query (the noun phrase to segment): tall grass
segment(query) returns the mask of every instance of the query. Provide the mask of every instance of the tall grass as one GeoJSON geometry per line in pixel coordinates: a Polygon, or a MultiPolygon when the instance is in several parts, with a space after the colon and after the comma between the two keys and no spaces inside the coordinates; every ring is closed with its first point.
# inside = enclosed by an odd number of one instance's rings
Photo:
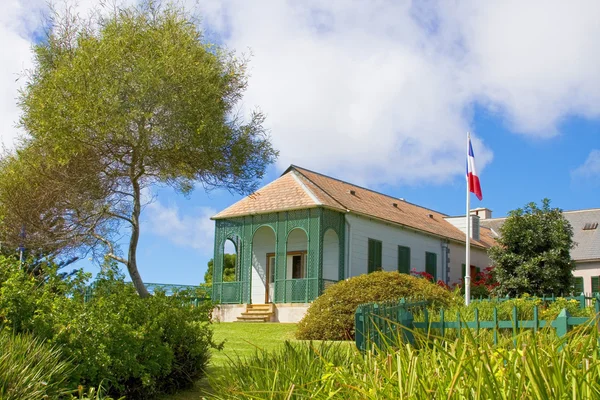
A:
{"type": "Polygon", "coordinates": [[[211,380],[215,399],[300,399],[306,398],[325,399],[333,398],[354,399],[518,399],[525,398],[548,399],[566,398],[573,399],[600,399],[600,364],[597,329],[573,330],[566,338],[557,338],[549,329],[538,333],[523,332],[516,338],[516,347],[512,340],[504,340],[497,346],[479,341],[468,332],[463,338],[450,342],[415,334],[418,342],[413,346],[398,342],[382,351],[362,353],[344,344],[288,343],[277,352],[257,352],[253,357],[233,360],[220,376],[211,380]]]}
{"type": "Polygon", "coordinates": [[[72,370],[71,365],[63,360],[59,350],[40,341],[29,335],[14,335],[4,330],[0,330],[0,400],[36,400],[48,398],[54,399],[66,394],[66,380],[72,370]]]}

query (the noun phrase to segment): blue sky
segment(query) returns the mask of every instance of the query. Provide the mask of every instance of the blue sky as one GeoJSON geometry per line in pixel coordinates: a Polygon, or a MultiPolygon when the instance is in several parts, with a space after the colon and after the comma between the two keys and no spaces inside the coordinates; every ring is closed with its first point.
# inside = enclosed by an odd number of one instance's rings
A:
{"type": "MultiPolygon", "coordinates": [[[[274,145],[280,150],[280,159],[270,168],[263,184],[275,179],[292,163],[389,194],[452,215],[465,214],[465,131],[473,133],[475,157],[483,189],[483,202],[472,199],[472,205],[491,208],[495,216],[504,216],[511,209],[548,197],[554,206],[567,210],[600,207],[600,54],[597,50],[599,2],[515,2],[356,1],[350,7],[346,1],[316,2],[209,0],[197,4],[191,0],[189,9],[202,17],[202,27],[210,40],[239,53],[252,51],[248,92],[238,108],[245,114],[258,107],[265,112],[274,145]]],[[[140,272],[146,282],[200,284],[212,252],[213,224],[208,218],[242,197],[220,190],[205,194],[200,187],[187,199],[167,189],[156,188],[154,202],[145,208],[142,218],[142,233],[138,256],[140,272]]],[[[19,133],[14,127],[19,114],[14,102],[21,81],[15,81],[16,74],[31,65],[30,45],[39,29],[39,16],[45,9],[44,1],[12,1],[0,18],[0,43],[5,50],[0,65],[0,137],[8,148],[19,133]]],[[[83,14],[99,3],[95,0],[80,1],[80,10],[83,14]]],[[[93,272],[98,269],[86,260],[78,264],[93,272]]]]}

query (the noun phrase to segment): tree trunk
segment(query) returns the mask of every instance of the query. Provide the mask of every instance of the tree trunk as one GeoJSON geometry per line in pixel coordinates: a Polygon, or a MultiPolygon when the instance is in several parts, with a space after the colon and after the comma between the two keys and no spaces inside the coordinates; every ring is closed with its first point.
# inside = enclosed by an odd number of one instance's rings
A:
{"type": "Polygon", "coordinates": [[[141,211],[141,192],[138,180],[137,179],[132,179],[133,191],[133,198],[134,204],[131,219],[132,219],[131,234],[129,245],[127,268],[133,283],[138,293],[142,298],[149,297],[150,295],[143,282],[137,267],[137,260],[136,256],[139,237],[139,218],[141,211]]]}

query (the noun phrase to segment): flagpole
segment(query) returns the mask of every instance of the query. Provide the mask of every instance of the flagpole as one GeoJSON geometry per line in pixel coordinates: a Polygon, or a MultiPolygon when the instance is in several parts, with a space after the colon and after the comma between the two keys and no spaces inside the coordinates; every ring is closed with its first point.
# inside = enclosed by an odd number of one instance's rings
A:
{"type": "MultiPolygon", "coordinates": [[[[469,167],[467,166],[466,187],[466,249],[465,272],[464,282],[465,288],[465,304],[468,306],[470,303],[470,279],[471,281],[470,272],[470,215],[470,180],[468,174],[469,167]]],[[[470,134],[471,133],[467,132],[467,164],[469,163],[469,154],[470,134]]]]}

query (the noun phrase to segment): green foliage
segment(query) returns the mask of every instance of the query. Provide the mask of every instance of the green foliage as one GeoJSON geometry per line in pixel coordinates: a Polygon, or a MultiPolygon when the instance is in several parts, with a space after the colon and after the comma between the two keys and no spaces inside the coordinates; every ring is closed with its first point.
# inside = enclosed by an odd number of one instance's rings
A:
{"type": "Polygon", "coordinates": [[[597,349],[598,333],[595,325],[589,334],[584,330],[574,330],[563,340],[544,330],[534,336],[531,332],[520,334],[515,347],[511,337],[495,346],[490,342],[480,342],[470,335],[451,342],[415,335],[419,345],[414,347],[398,342],[380,352],[362,354],[348,347],[332,344],[314,345],[310,343],[289,344],[277,352],[257,352],[254,357],[232,360],[229,367],[211,382],[215,399],[245,399],[252,398],[285,399],[300,398],[323,399],[470,399],[476,400],[491,399],[594,399],[600,397],[600,359],[597,349]]]}
{"type": "MultiPolygon", "coordinates": [[[[236,254],[224,254],[223,271],[223,282],[232,282],[236,280],[235,270],[236,258],[236,254]]],[[[206,272],[204,276],[204,282],[208,284],[212,284],[213,274],[213,270],[214,260],[210,259],[208,263],[208,267],[206,272]]]]}
{"type": "Polygon", "coordinates": [[[34,46],[34,64],[19,100],[22,111],[21,124],[27,133],[17,151],[0,163],[0,214],[6,221],[6,232],[0,234],[15,245],[22,225],[26,224],[30,244],[56,252],[103,247],[101,252],[116,261],[125,264],[140,295],[148,296],[138,271],[136,257],[144,190],[156,185],[166,185],[187,195],[198,183],[207,189],[220,187],[243,193],[252,192],[277,155],[263,126],[264,114],[255,110],[245,122],[238,111],[247,83],[247,60],[206,42],[193,15],[174,5],[162,6],[159,1],[145,0],[137,6],[108,8],[85,20],[75,15],[57,15],[49,22],[48,37],[34,46]],[[126,259],[112,248],[123,226],[131,232],[126,259]]]}
{"type": "Polygon", "coordinates": [[[348,280],[339,282],[331,286],[311,304],[304,318],[300,321],[296,335],[297,339],[324,340],[351,340],[354,336],[354,315],[358,305],[370,302],[397,300],[401,298],[417,298],[430,301],[437,306],[449,306],[456,301],[451,292],[424,279],[396,272],[386,272],[380,271],[353,277],[348,280]]]}
{"type": "Polygon", "coordinates": [[[68,382],[68,377],[73,368],[65,359],[57,347],[45,343],[29,334],[13,335],[7,330],[0,330],[0,400],[36,400],[48,398],[57,398],[61,395],[66,394],[65,388],[68,382]]]}
{"type": "Polygon", "coordinates": [[[517,298],[513,298],[509,300],[497,301],[493,299],[489,300],[475,301],[471,302],[469,306],[462,305],[453,307],[447,309],[448,315],[454,316],[458,311],[465,320],[473,321],[474,316],[474,312],[477,308],[480,320],[492,320],[494,307],[496,308],[498,319],[503,320],[511,320],[513,315],[513,308],[516,307],[517,311],[517,315],[520,320],[533,320],[534,307],[538,307],[538,317],[542,320],[554,320],[558,315],[562,309],[567,309],[570,315],[576,317],[592,317],[595,313],[594,309],[590,307],[581,308],[579,301],[574,299],[558,298],[553,301],[544,301],[540,298],[530,296],[526,294],[517,298]]]}
{"type": "Polygon", "coordinates": [[[499,285],[495,288],[497,294],[514,296],[526,293],[542,295],[547,294],[559,294],[569,293],[572,286],[572,271],[576,267],[570,256],[570,251],[573,246],[572,238],[573,234],[571,227],[559,208],[551,208],[549,199],[543,199],[541,209],[535,203],[531,203],[522,208],[511,211],[508,217],[500,229],[500,236],[497,240],[498,244],[489,250],[489,255],[494,266],[494,275],[499,285]]]}
{"type": "Polygon", "coordinates": [[[110,394],[119,396],[124,395],[129,399],[145,399],[161,392],[169,392],[190,386],[205,373],[210,349],[214,345],[209,320],[212,304],[207,301],[194,308],[190,304],[196,293],[181,292],[169,297],[160,292],[149,298],[141,298],[131,284],[126,282],[113,266],[107,265],[92,287],[92,292],[88,303],[83,300],[85,275],[60,280],[49,268],[45,278],[32,276],[13,259],[0,259],[2,278],[0,282],[0,321],[7,330],[17,334],[29,332],[60,347],[65,358],[71,360],[75,367],[69,375],[70,382],[90,387],[107,386],[110,394]]]}

